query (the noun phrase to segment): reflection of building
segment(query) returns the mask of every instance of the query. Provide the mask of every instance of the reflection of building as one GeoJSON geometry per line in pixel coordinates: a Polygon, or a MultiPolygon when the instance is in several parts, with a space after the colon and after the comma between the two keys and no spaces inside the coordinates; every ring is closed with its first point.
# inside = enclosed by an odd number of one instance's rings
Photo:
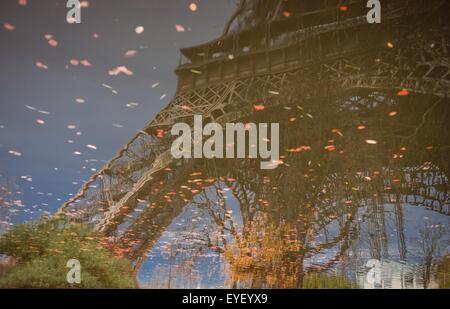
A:
{"type": "MultiPolygon", "coordinates": [[[[369,260],[363,268],[357,273],[357,279],[359,287],[366,289],[424,289],[423,268],[415,265],[388,260],[369,260]]],[[[438,288],[438,284],[433,276],[426,288],[438,288]]]]}
{"type": "Polygon", "coordinates": [[[222,36],[214,41],[181,50],[183,61],[176,71],[179,83],[176,94],[169,104],[144,128],[129,141],[114,158],[88,180],[77,194],[64,204],[60,211],[79,221],[95,223],[97,229],[111,235],[117,227],[137,205],[139,201],[147,198],[149,187],[155,186],[156,179],[167,178],[167,167],[174,164],[170,149],[174,137],[169,133],[173,124],[181,122],[192,124],[194,114],[202,115],[206,122],[233,122],[249,116],[255,112],[254,102],[262,102],[265,109],[280,107],[294,97],[313,102],[315,98],[322,106],[325,98],[338,102],[344,106],[351,104],[353,110],[369,107],[368,101],[383,101],[402,89],[401,95],[410,94],[444,98],[449,96],[448,80],[450,71],[446,59],[447,44],[446,31],[437,21],[447,18],[442,12],[447,12],[444,1],[409,1],[407,6],[404,1],[390,1],[383,9],[383,22],[375,27],[366,23],[367,0],[349,0],[342,11],[335,1],[316,0],[300,1],[249,1],[241,1],[241,6],[230,19],[222,36]],[[436,21],[422,29],[428,29],[417,35],[418,25],[409,21],[423,19],[436,21]],[[241,27],[230,27],[237,22],[241,27]],[[404,29],[393,33],[392,29],[404,29]]]}
{"type": "MultiPolygon", "coordinates": [[[[317,0],[277,1],[242,0],[243,12],[247,12],[251,3],[280,3],[273,12],[257,11],[253,17],[244,19],[251,28],[225,32],[223,36],[211,42],[182,50],[182,62],[176,71],[179,82],[177,93],[170,103],[111,160],[85,183],[80,192],[65,204],[61,211],[80,221],[93,223],[108,236],[117,235],[117,227],[125,227],[117,241],[134,263],[136,273],[143,264],[147,253],[155,247],[165,231],[178,232],[184,246],[170,252],[169,262],[154,259],[160,266],[151,274],[159,287],[181,287],[176,276],[194,281],[195,258],[214,253],[227,257],[235,274],[231,287],[274,288],[301,288],[306,286],[341,287],[344,280],[326,276],[326,272],[348,258],[349,246],[367,230],[367,238],[360,242],[370,249],[370,257],[384,262],[372,266],[373,280],[366,282],[367,268],[360,276],[361,286],[369,288],[421,288],[420,271],[412,266],[386,260],[393,257],[388,247],[396,241],[399,259],[406,260],[409,252],[407,239],[409,228],[402,204],[418,205],[442,214],[448,214],[448,178],[440,175],[448,172],[448,163],[442,147],[427,147],[445,142],[448,110],[443,108],[449,97],[448,29],[439,22],[448,20],[448,11],[439,0],[433,1],[393,1],[383,8],[383,23],[376,26],[366,24],[366,0],[350,0],[344,11],[336,6],[336,1],[317,0]],[[280,123],[284,165],[268,175],[245,160],[173,160],[170,149],[174,137],[169,133],[173,124],[180,122],[193,124],[193,115],[202,115],[205,122],[280,123]],[[239,204],[232,213],[239,213],[239,221],[232,217],[226,202],[232,194],[239,204]],[[186,253],[186,240],[195,240],[193,257],[186,253]],[[191,218],[182,213],[190,204],[197,213],[191,218]],[[426,26],[409,22],[423,19],[434,21],[426,26]],[[297,11],[282,6],[298,2],[297,11]],[[275,17],[263,22],[254,22],[269,14],[275,17]],[[317,264],[303,263],[316,257],[317,264]],[[396,229],[390,228],[390,216],[396,229]],[[195,226],[201,221],[201,230],[195,226]]],[[[432,255],[436,248],[427,248],[426,255],[432,255]]]]}

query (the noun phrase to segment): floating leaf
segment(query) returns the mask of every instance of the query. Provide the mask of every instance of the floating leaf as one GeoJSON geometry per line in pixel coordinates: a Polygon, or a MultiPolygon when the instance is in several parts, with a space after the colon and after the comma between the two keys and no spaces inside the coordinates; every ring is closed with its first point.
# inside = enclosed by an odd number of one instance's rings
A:
{"type": "Polygon", "coordinates": [[[189,5],[189,9],[194,12],[197,11],[197,4],[196,3],[192,3],[189,5]]]}
{"type": "Polygon", "coordinates": [[[10,154],[14,155],[15,156],[19,156],[17,157],[22,156],[22,153],[14,150],[10,150],[9,153],[10,154]]]}
{"type": "Polygon", "coordinates": [[[48,70],[48,66],[41,62],[36,62],[35,64],[37,68],[41,69],[48,70]]]}
{"type": "Polygon", "coordinates": [[[119,66],[109,71],[108,74],[111,76],[116,76],[122,73],[128,76],[132,76],[134,74],[133,71],[129,70],[126,66],[119,66]]]}
{"type": "Polygon", "coordinates": [[[138,34],[142,34],[144,32],[145,28],[142,26],[137,26],[135,29],[135,33],[138,34]]]}
{"type": "Polygon", "coordinates": [[[4,26],[5,29],[9,31],[13,31],[15,30],[15,26],[9,23],[5,23],[4,26]]]}
{"type": "Polygon", "coordinates": [[[405,89],[400,90],[397,94],[397,96],[398,96],[402,97],[407,96],[409,95],[409,91],[405,89]]]}
{"type": "Polygon", "coordinates": [[[156,134],[155,132],[156,137],[161,138],[163,138],[165,134],[165,131],[164,130],[159,128],[160,129],[156,129],[156,134]]]}
{"type": "Polygon", "coordinates": [[[80,63],[84,66],[89,67],[93,65],[87,60],[85,59],[83,60],[81,60],[80,63]]]}
{"type": "Polygon", "coordinates": [[[198,75],[202,74],[202,72],[198,70],[192,69],[190,71],[195,74],[199,74],[198,75]]]}
{"type": "Polygon", "coordinates": [[[332,145],[327,145],[329,146],[325,146],[324,149],[330,152],[332,152],[336,150],[336,146],[332,145]]]}
{"type": "Polygon", "coordinates": [[[129,58],[134,57],[137,53],[137,51],[135,50],[129,50],[125,53],[125,57],[129,58]]]}
{"type": "Polygon", "coordinates": [[[48,44],[52,47],[56,48],[58,46],[58,42],[54,39],[49,39],[48,42],[48,44]]]}
{"type": "Polygon", "coordinates": [[[397,115],[397,112],[395,111],[391,111],[391,113],[390,111],[388,115],[391,117],[393,117],[397,115]]]}
{"type": "Polygon", "coordinates": [[[179,32],[185,32],[185,27],[183,25],[177,24],[175,26],[176,31],[179,32]]]}

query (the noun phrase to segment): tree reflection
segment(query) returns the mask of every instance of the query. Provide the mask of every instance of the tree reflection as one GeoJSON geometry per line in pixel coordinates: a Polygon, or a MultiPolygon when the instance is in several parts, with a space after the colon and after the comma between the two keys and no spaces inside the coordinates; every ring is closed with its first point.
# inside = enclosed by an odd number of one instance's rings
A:
{"type": "MultiPolygon", "coordinates": [[[[446,155],[448,128],[448,105],[424,96],[407,98],[373,91],[362,91],[340,99],[309,100],[300,104],[291,98],[290,104],[273,111],[269,109],[254,114],[244,122],[280,122],[282,163],[276,170],[260,170],[258,160],[186,160],[174,164],[148,188],[147,195],[136,197],[146,201],[147,207],[131,221],[117,245],[133,260],[137,272],[145,260],[145,254],[150,251],[166,229],[174,233],[173,244],[167,247],[169,264],[160,267],[158,278],[165,272],[169,287],[191,286],[199,283],[199,258],[212,252],[222,258],[220,271],[226,272],[226,286],[235,287],[267,288],[344,287],[354,287],[355,277],[348,279],[349,271],[337,272],[340,266],[353,262],[365,245],[369,251],[366,259],[407,261],[412,253],[407,241],[404,205],[414,205],[445,215],[449,215],[448,160],[446,155]],[[238,201],[238,218],[230,212],[227,191],[238,201]],[[389,224],[394,224],[395,242],[391,240],[389,224]],[[170,228],[176,218],[183,218],[179,226],[170,228]],[[192,216],[185,209],[196,209],[192,216]],[[191,283],[180,283],[180,277],[191,283]]],[[[423,239],[419,255],[423,260],[423,286],[428,287],[438,257],[437,244],[446,234],[423,230],[420,235],[423,239]]]]}

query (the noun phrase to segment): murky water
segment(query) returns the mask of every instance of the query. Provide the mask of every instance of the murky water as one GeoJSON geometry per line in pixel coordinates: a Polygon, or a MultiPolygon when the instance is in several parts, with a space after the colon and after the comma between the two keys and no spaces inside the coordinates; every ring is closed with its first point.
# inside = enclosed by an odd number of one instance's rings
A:
{"type": "Polygon", "coordinates": [[[139,198],[135,210],[121,227],[120,239],[135,264],[136,274],[141,287],[147,288],[441,288],[449,285],[449,213],[448,106],[425,96],[403,97],[382,93],[364,91],[339,101],[331,100],[299,102],[259,112],[245,122],[279,122],[283,164],[274,170],[260,170],[257,160],[189,160],[180,162],[166,170],[166,175],[154,183],[145,196],[139,198]]]}

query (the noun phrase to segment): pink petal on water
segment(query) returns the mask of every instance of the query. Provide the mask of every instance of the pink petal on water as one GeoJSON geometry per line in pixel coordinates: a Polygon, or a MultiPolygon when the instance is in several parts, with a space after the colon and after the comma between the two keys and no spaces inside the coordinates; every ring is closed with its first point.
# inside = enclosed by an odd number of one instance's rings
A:
{"type": "Polygon", "coordinates": [[[9,31],[13,31],[15,30],[15,26],[11,24],[7,23],[5,23],[4,26],[5,29],[9,31]]]}
{"type": "Polygon", "coordinates": [[[136,35],[137,34],[142,34],[144,32],[145,28],[143,26],[139,26],[135,28],[136,35]]]}
{"type": "Polygon", "coordinates": [[[179,24],[176,24],[175,27],[177,32],[185,32],[185,27],[179,24]]]}
{"type": "Polygon", "coordinates": [[[48,68],[48,66],[41,62],[36,62],[35,64],[37,68],[47,70],[48,68]]]}

